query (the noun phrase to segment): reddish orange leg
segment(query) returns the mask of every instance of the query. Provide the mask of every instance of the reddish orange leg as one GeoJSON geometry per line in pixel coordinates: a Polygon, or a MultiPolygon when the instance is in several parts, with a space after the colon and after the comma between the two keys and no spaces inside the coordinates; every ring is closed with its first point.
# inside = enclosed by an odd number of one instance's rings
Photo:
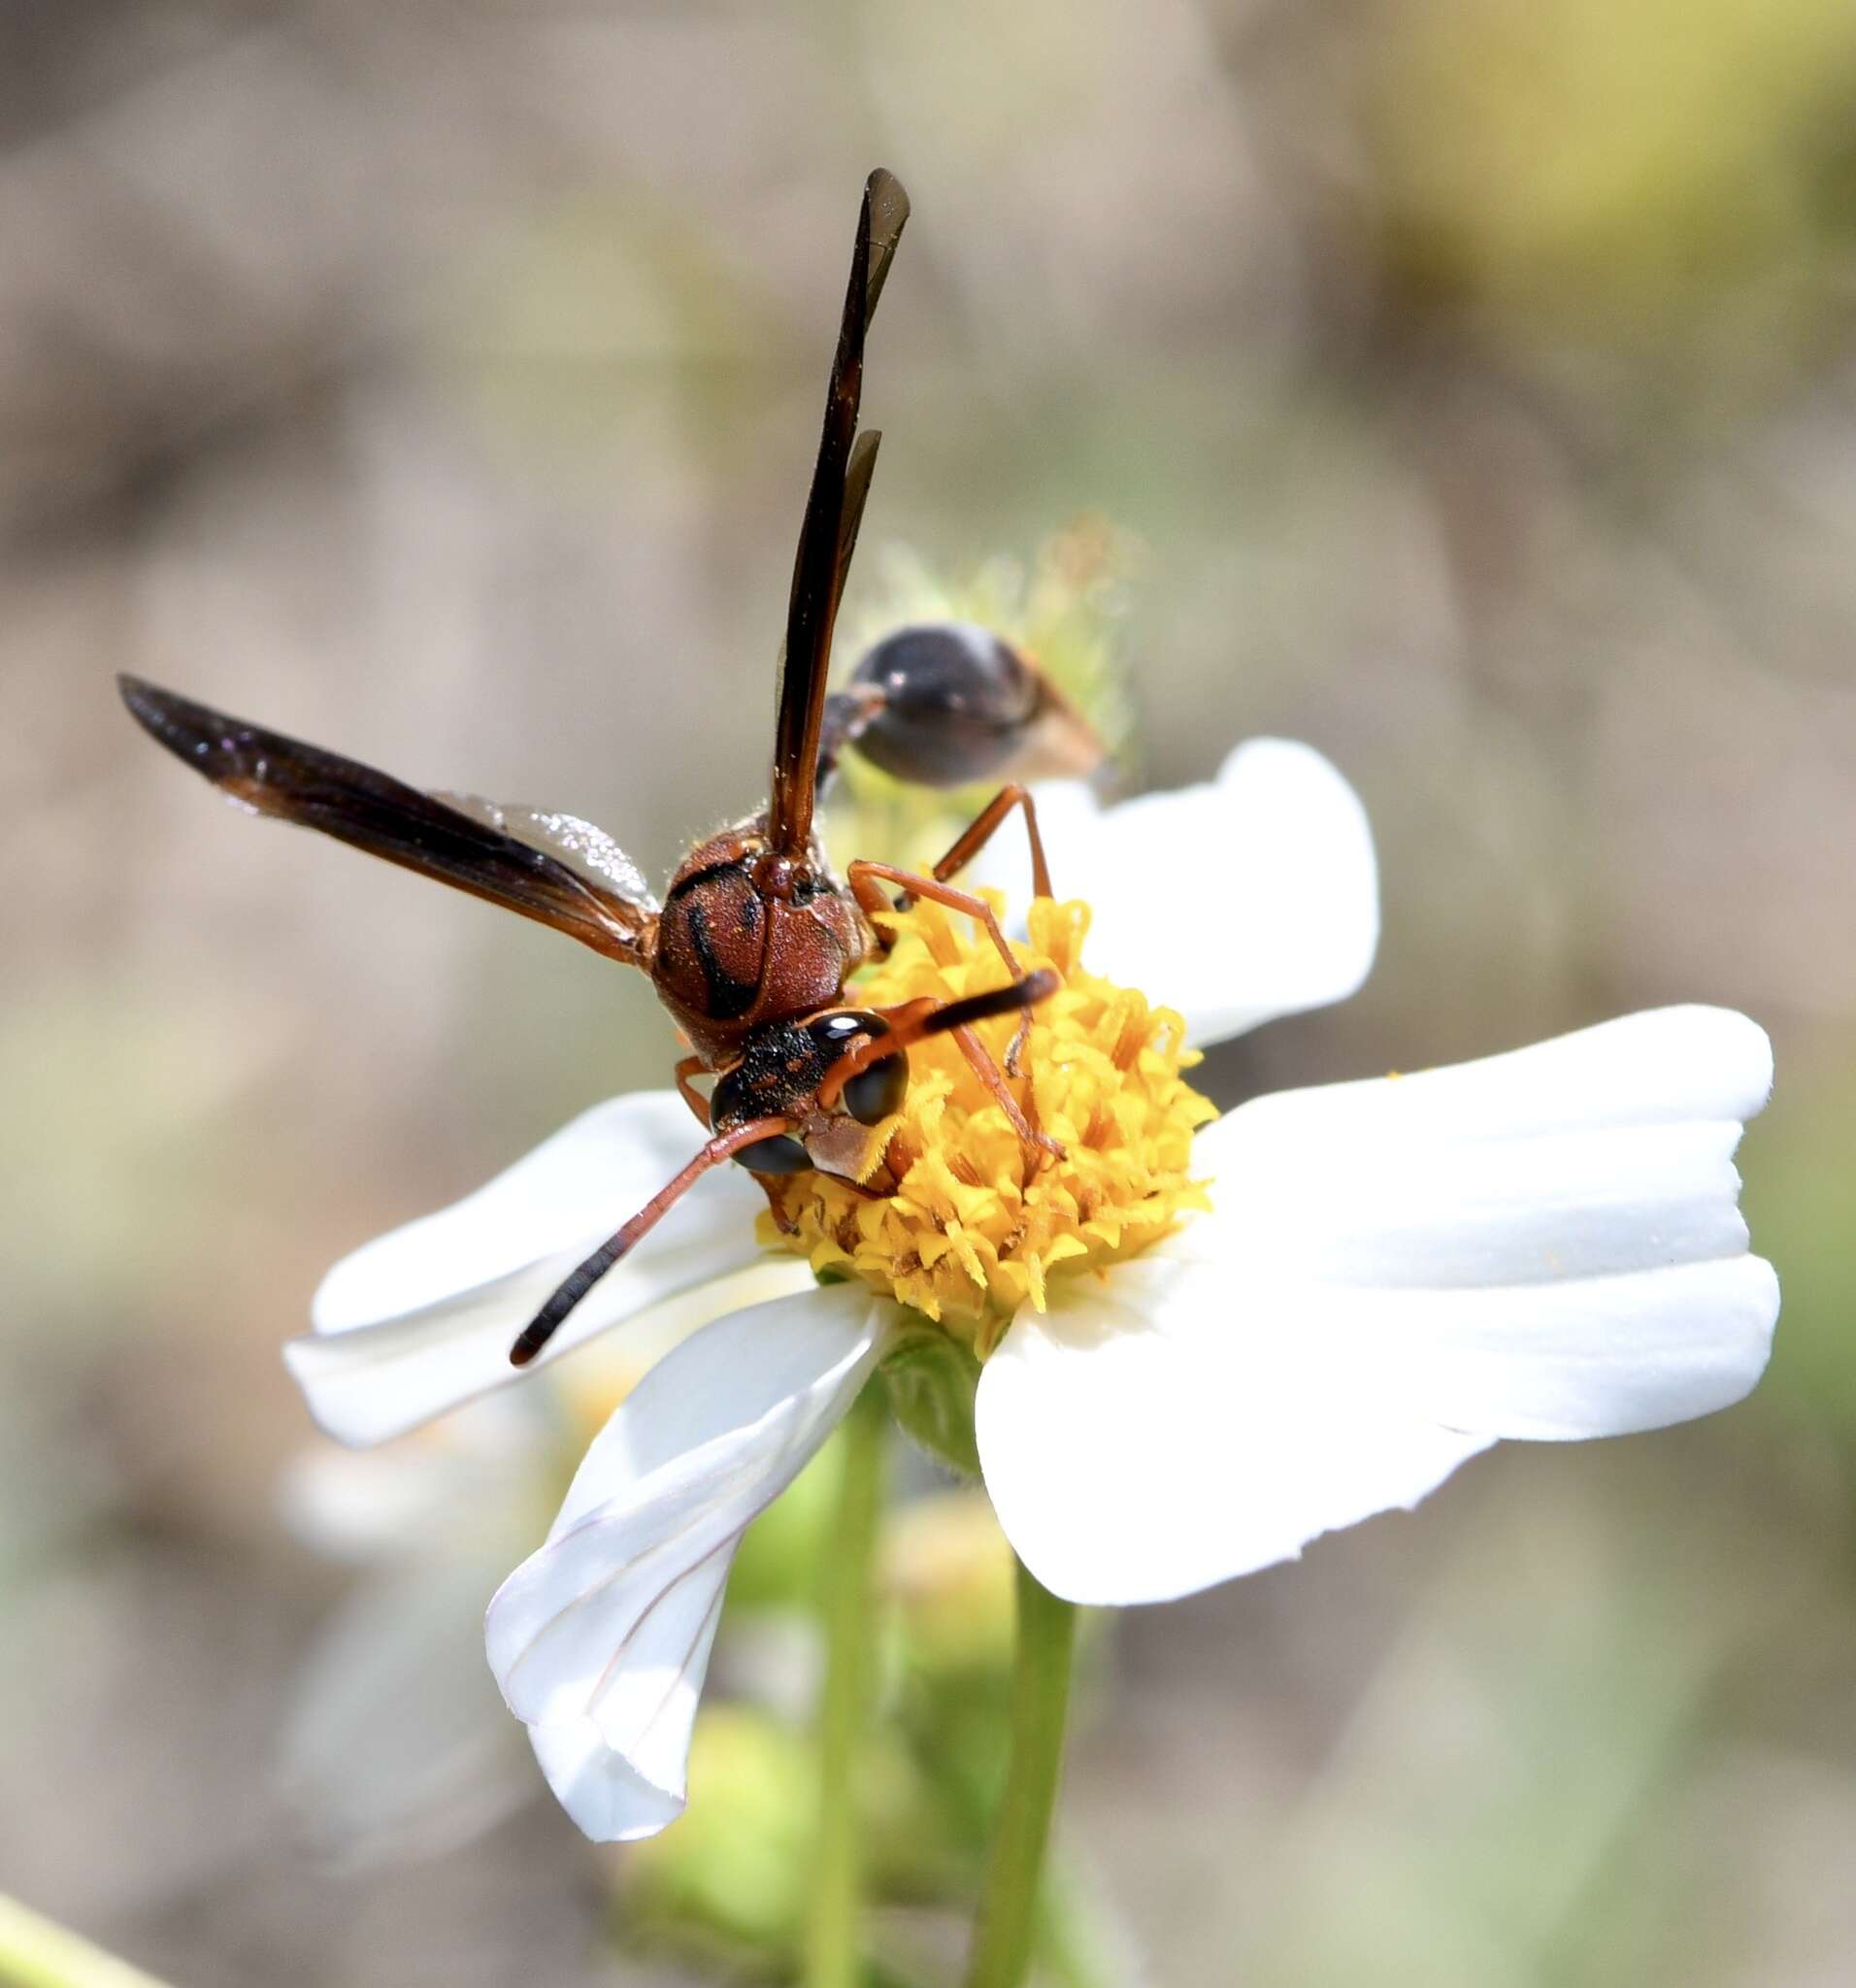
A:
{"type": "Polygon", "coordinates": [[[1037,821],[1034,801],[1026,787],[1013,783],[1001,789],[934,867],[933,874],[938,881],[946,881],[974,859],[991,839],[1014,807],[1022,809],[1030,847],[1034,894],[1042,899],[1053,897],[1048,866],[1037,821]]]}
{"type": "Polygon", "coordinates": [[[1005,1065],[1008,1074],[1015,1077],[1021,1074],[1021,1058],[1030,1033],[1031,1019],[1028,1013],[1022,1017],[1008,1047],[1005,1065]]]}
{"type": "MultiPolygon", "coordinates": [[[[937,879],[924,878],[894,867],[859,859],[847,865],[846,880],[860,908],[871,920],[896,916],[896,911],[880,886],[885,882],[900,887],[911,897],[927,899],[977,920],[983,928],[1015,980],[1020,970],[990,906],[979,897],[953,888],[937,879]]],[[[879,930],[878,937],[887,951],[889,942],[879,930]]]]}
{"type": "Polygon", "coordinates": [[[678,1090],[705,1129],[713,1129],[710,1104],[707,1098],[694,1088],[690,1080],[695,1075],[707,1073],[707,1066],[701,1054],[693,1054],[679,1061],[675,1068],[674,1075],[678,1090]]]}
{"type": "Polygon", "coordinates": [[[822,1110],[835,1108],[848,1079],[883,1057],[904,1052],[912,1043],[936,1034],[950,1033],[973,1069],[1003,1109],[1015,1134],[1027,1150],[1064,1157],[1063,1145],[1032,1126],[1007,1085],[998,1067],[974,1031],[973,1023],[1021,1008],[1027,1011],[1058,990],[1059,978],[1053,971],[1044,968],[1008,986],[937,1006],[925,998],[881,1011],[891,1025],[887,1034],[868,1039],[843,1055],[828,1071],[818,1086],[817,1101],[822,1110]]]}
{"type": "Polygon", "coordinates": [[[960,1027],[953,1031],[954,1040],[976,1074],[1000,1105],[1022,1145],[1031,1150],[1044,1152],[1058,1160],[1065,1158],[1066,1150],[1061,1143],[1032,1126],[1011,1092],[999,1068],[971,1027],[960,1027]]]}
{"type": "MultiPolygon", "coordinates": [[[[1015,806],[1023,812],[1031,857],[1034,896],[1049,900],[1054,894],[1032,794],[1020,784],[1012,783],[1001,789],[934,867],[936,880],[946,881],[978,854],[1015,806]]],[[[1022,1055],[1031,1025],[1031,1012],[1027,1009],[1008,1049],[1005,1065],[1007,1075],[1019,1076],[1022,1055]]]]}
{"type": "Polygon", "coordinates": [[[1008,1075],[1016,1077],[1022,1074],[1022,1057],[1031,1027],[1031,1016],[1028,1011],[1021,1018],[1007,1051],[1005,1069],[1008,1075]]]}

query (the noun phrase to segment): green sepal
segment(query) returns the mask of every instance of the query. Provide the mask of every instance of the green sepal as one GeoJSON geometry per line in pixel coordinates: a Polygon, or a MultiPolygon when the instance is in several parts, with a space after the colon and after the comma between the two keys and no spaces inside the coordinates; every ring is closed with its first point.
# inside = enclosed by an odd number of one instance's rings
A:
{"type": "Polygon", "coordinates": [[[977,1478],[980,1474],[974,1414],[979,1365],[971,1350],[923,1318],[920,1329],[909,1331],[878,1368],[895,1420],[907,1435],[932,1457],[959,1474],[977,1478]]]}

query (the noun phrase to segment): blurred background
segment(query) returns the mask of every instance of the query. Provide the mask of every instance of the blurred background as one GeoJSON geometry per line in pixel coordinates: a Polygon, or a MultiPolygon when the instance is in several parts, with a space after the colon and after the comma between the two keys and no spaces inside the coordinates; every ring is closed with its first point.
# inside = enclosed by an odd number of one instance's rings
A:
{"type": "Polygon", "coordinates": [[[1666,1000],[1741,1005],[1775,1037],[1779,1091],[1742,1148],[1748,1215],[1786,1290],[1775,1365],[1752,1403],[1699,1428],[1570,1451],[1511,1446],[1470,1467],[1424,1508],[1317,1544],[1303,1563],[1109,1626],[1097,1641],[1064,1819],[1075,1880],[1111,1923],[1120,1979],[1171,1983],[1827,1985],[1856,1973],[1856,14],[1840,0],[1089,0],[762,8],[478,0],[11,0],[0,16],[0,818],[7,884],[0,1011],[0,1884],[182,1984],[662,1983],[708,1976],[629,1938],[624,1861],[596,1854],[508,1763],[471,1616],[542,1521],[469,1473],[418,1577],[462,1594],[388,1664],[355,1611],[382,1580],[325,1549],[382,1509],[322,1454],[277,1355],[327,1262],[379,1229],[462,1193],[590,1101],[664,1077],[671,1037],[646,986],[548,934],[317,842],[241,822],[148,746],[116,704],[112,673],[136,671],[430,783],[568,808],[609,826],[650,874],[762,791],[776,644],[858,184],[878,160],[904,177],[916,212],[874,343],[865,413],[888,434],[850,613],[875,613],[886,543],[948,570],[1036,547],[1084,514],[1129,535],[1119,623],[1145,784],[1202,779],[1246,734],[1310,739],[1358,784],[1379,837],[1386,939],[1362,997],[1216,1053],[1213,1096],[1473,1055],[1666,1000]],[[457,1679],[436,1823],[385,1814],[428,1756],[370,1796],[344,1761],[341,1689],[389,1673],[405,1743],[457,1679]]]}

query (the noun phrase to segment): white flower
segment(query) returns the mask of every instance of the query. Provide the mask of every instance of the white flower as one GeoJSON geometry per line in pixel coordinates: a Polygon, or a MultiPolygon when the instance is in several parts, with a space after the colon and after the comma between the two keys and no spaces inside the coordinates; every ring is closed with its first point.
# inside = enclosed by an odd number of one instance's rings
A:
{"type": "Polygon", "coordinates": [[[1173,1598],[1293,1556],[1315,1536],[1417,1501],[1497,1439],[1565,1440],[1654,1429],[1726,1408],[1751,1390],[1766,1365],[1779,1299],[1772,1266],[1748,1254],[1732,1152],[1771,1089],[1771,1046],[1755,1023],[1725,1010],[1685,1006],[1638,1014],[1508,1054],[1419,1075],[1276,1094],[1250,1102],[1198,1135],[1199,1157],[1213,1181],[1213,1211],[1113,1273],[1110,1285],[1060,1284],[1044,1318],[1021,1312],[982,1375],[977,1411],[980,1452],[994,1507],[1019,1556],[1047,1587],[1077,1602],[1125,1603],[1173,1598]]]}
{"type": "MultiPolygon", "coordinates": [[[[1370,829],[1358,797],[1329,760],[1300,742],[1259,738],[1237,746],[1210,782],[1103,807],[1085,780],[1045,781],[1035,791],[1061,895],[1074,879],[1092,905],[1089,965],[1108,979],[1150,989],[1184,1016],[1189,1040],[1201,1045],[1230,1039],[1271,1019],[1328,1006],[1356,992],[1371,969],[1378,939],[1377,877],[1370,829]]],[[[1001,833],[969,874],[1021,907],[1031,900],[1031,874],[1023,838],[1001,833]]]]}
{"type": "Polygon", "coordinates": [[[538,1792],[533,1760],[481,1661],[481,1629],[484,1599],[547,1523],[589,1434],[676,1340],[645,1329],[610,1337],[533,1387],[487,1396],[425,1428],[414,1439],[365,1452],[319,1443],[286,1460],[277,1487],[281,1516],[303,1542],[354,1570],[356,1579],[302,1655],[278,1740],[276,1774],[305,1845],[322,1858],[349,1868],[447,1852],[497,1824],[538,1792]]]}
{"type": "MultiPolygon", "coordinates": [[[[611,1840],[654,1833],[681,1811],[689,1733],[731,1560],[744,1529],[813,1454],[880,1360],[921,1322],[887,1294],[880,1251],[913,1296],[981,1281],[976,1432],[986,1487],[1012,1546],[1044,1584],[1074,1601],[1113,1605],[1176,1597],[1295,1555],[1318,1534],[1415,1502],[1496,1439],[1603,1436],[1676,1422],[1738,1401],[1763,1371],[1778,1301],[1771,1267],[1748,1254],[1731,1154],[1771,1085],[1770,1048],[1754,1023],[1717,1009],[1667,1009],[1456,1069],[1260,1098],[1199,1133],[1168,1017],[1071,961],[1031,1040],[1032,1081],[1072,1150],[1068,1185],[1037,1204],[1047,1176],[993,1186],[982,1165],[939,1169],[947,1199],[936,1211],[870,1202],[862,1241],[845,1231],[845,1204],[808,1216],[814,1263],[835,1250],[853,1280],[818,1288],[805,1260],[763,1252],[754,1236],[761,1190],[739,1170],[709,1176],[573,1315],[544,1359],[622,1319],[708,1317],[651,1369],[591,1446],[547,1541],[495,1596],[486,1624],[491,1665],[555,1792],[587,1834],[611,1840]],[[1120,1204],[1100,1199],[1120,1140],[1137,1188],[1120,1204]],[[1077,1032],[1112,1013],[1100,1045],[1077,1032]]],[[[1116,810],[1079,875],[1108,944],[1089,941],[1089,967],[1180,983],[1202,1037],[1351,991],[1377,936],[1371,847],[1356,800],[1307,748],[1265,743],[1238,752],[1211,785],[1116,810]],[[1204,867],[1174,862],[1208,845],[1224,851],[1216,917],[1194,916],[1204,867]]],[[[510,1378],[507,1344],[569,1267],[687,1158],[693,1128],[672,1093],[622,1098],[588,1113],[466,1202],[372,1243],[333,1271],[288,1358],[323,1428],[348,1441],[376,1441],[510,1378]]],[[[911,1083],[911,1139],[959,1116],[945,1077],[927,1069],[911,1083]]],[[[1060,965],[1062,914],[1045,906],[1032,932],[1060,965]]],[[[1061,886],[1076,845],[1053,836],[1061,886]]]]}

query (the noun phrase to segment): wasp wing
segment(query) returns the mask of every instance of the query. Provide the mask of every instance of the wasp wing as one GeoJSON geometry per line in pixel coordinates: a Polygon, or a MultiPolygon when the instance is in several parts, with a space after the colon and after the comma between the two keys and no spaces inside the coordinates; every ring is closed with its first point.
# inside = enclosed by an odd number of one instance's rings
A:
{"type": "Polygon", "coordinates": [[[855,448],[866,332],[883,287],[910,210],[907,193],[893,176],[878,168],[865,187],[837,348],[832,369],[821,441],[799,541],[779,686],[770,820],[770,837],[776,849],[804,860],[809,851],[819,743],[833,622],[875,463],[875,438],[862,450],[855,448]]]}
{"type": "Polygon", "coordinates": [[[881,430],[872,429],[857,435],[847,466],[838,538],[833,591],[833,615],[841,602],[857,541],[881,438],[881,430]]]}
{"type": "Polygon", "coordinates": [[[611,958],[645,965],[655,923],[655,908],[636,870],[601,832],[574,817],[477,806],[474,812],[329,750],[297,741],[127,676],[118,679],[124,703],[150,736],[229,796],[257,812],[319,830],[351,845],[549,925],[611,958]]]}
{"type": "Polygon", "coordinates": [[[601,892],[617,897],[648,913],[660,908],[643,874],[613,839],[596,825],[571,813],[513,804],[500,804],[473,794],[438,791],[431,798],[550,855],[601,892]]]}

